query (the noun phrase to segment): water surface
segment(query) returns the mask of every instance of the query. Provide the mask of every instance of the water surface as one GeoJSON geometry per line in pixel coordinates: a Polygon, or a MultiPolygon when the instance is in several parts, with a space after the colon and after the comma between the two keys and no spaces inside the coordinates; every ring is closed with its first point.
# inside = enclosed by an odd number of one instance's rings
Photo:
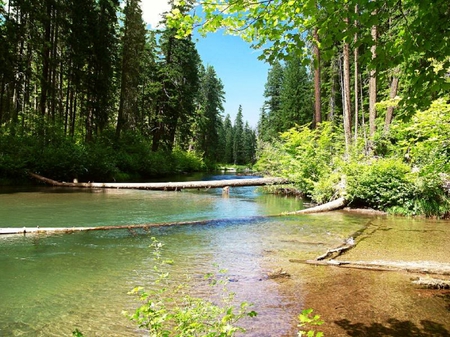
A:
{"type": "MultiPolygon", "coordinates": [[[[377,335],[403,336],[405,331],[395,325],[396,320],[420,332],[417,336],[448,336],[450,318],[448,297],[442,293],[431,293],[414,288],[409,281],[410,275],[401,273],[377,273],[307,265],[297,262],[318,256],[328,248],[340,245],[346,239],[375,220],[394,225],[386,219],[339,212],[323,214],[285,217],[252,218],[303,208],[301,200],[262,194],[256,187],[231,188],[230,197],[222,197],[221,190],[168,192],[122,190],[81,190],[46,188],[7,191],[0,195],[0,227],[69,227],[122,225],[212,219],[205,224],[156,228],[149,230],[117,230],[54,235],[40,235],[0,237],[0,336],[69,336],[76,327],[87,336],[141,336],[146,334],[121,314],[121,310],[133,310],[139,303],[126,292],[138,285],[149,287],[154,277],[152,251],[149,247],[152,235],[165,244],[164,255],[176,263],[169,269],[174,280],[185,282],[185,274],[190,276],[190,285],[196,295],[205,296],[210,292],[202,276],[218,267],[226,269],[230,290],[235,291],[237,300],[252,302],[259,316],[243,323],[249,330],[248,336],[295,336],[297,315],[303,307],[312,307],[322,314],[326,322],[322,329],[330,336],[359,336],[374,335],[373,324],[393,333],[377,335]],[[291,278],[268,279],[268,273],[281,268],[289,273],[291,278]]],[[[445,223],[440,221],[432,228],[441,231],[445,223]]],[[[377,247],[364,252],[367,259],[377,247]]],[[[404,220],[403,228],[408,228],[408,220],[404,220]]]]}

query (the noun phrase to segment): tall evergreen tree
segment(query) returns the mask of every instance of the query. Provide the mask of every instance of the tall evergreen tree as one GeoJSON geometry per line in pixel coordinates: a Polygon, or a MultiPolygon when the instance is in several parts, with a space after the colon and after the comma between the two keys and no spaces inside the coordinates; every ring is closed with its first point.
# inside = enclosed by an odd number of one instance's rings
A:
{"type": "Polygon", "coordinates": [[[299,58],[292,58],[287,61],[284,69],[284,73],[280,99],[281,103],[278,126],[281,128],[275,131],[282,132],[287,130],[296,125],[302,125],[310,123],[313,121],[313,100],[312,96],[313,90],[313,85],[307,70],[306,66],[304,66],[299,58]]]}
{"type": "Polygon", "coordinates": [[[244,124],[243,119],[242,106],[240,105],[236,116],[233,128],[234,133],[233,136],[233,156],[234,164],[245,164],[245,156],[244,133],[244,124]]]}
{"type": "Polygon", "coordinates": [[[208,160],[215,161],[219,158],[218,153],[220,148],[219,137],[219,133],[221,126],[221,115],[223,112],[224,92],[224,88],[213,67],[208,65],[201,79],[200,93],[199,98],[199,112],[197,117],[198,121],[197,124],[198,126],[195,138],[197,143],[196,149],[203,153],[203,157],[208,160]]]}
{"type": "MultiPolygon", "coordinates": [[[[160,66],[158,74],[158,80],[161,85],[158,97],[158,103],[153,122],[153,137],[152,150],[157,151],[162,144],[164,149],[171,151],[173,149],[176,140],[183,147],[188,144],[191,137],[191,125],[195,122],[196,103],[199,87],[199,70],[201,63],[200,58],[191,37],[178,38],[176,29],[165,29],[159,38],[160,43],[161,55],[160,66]]],[[[184,4],[174,1],[169,1],[173,10],[177,10],[184,13],[190,11],[191,3],[184,4]]]]}
{"type": "Polygon", "coordinates": [[[227,164],[230,164],[234,162],[233,150],[234,138],[234,129],[232,124],[230,115],[228,114],[227,114],[223,123],[223,130],[225,144],[224,151],[224,155],[223,162],[227,164]]]}
{"type": "Polygon", "coordinates": [[[246,164],[250,164],[254,162],[255,161],[256,149],[256,135],[254,130],[249,126],[248,122],[246,122],[244,127],[243,142],[243,163],[246,164]]]}
{"type": "Polygon", "coordinates": [[[140,67],[145,48],[145,40],[146,32],[144,23],[142,17],[142,11],[140,7],[140,0],[127,0],[124,11],[123,35],[122,35],[121,68],[120,99],[116,130],[116,137],[119,138],[122,130],[135,127],[138,118],[138,98],[139,94],[138,89],[140,82],[141,69],[140,67]]]}
{"type": "Polygon", "coordinates": [[[91,63],[92,85],[93,122],[96,131],[102,131],[106,126],[113,113],[116,101],[115,96],[117,85],[116,77],[118,53],[118,43],[117,28],[118,22],[117,13],[119,9],[119,0],[98,0],[97,7],[98,18],[94,35],[94,40],[98,42],[93,44],[93,59],[91,63]]]}
{"type": "Polygon", "coordinates": [[[269,70],[264,93],[265,100],[261,115],[260,123],[258,131],[260,138],[267,141],[277,136],[278,133],[281,128],[279,115],[281,110],[281,97],[284,74],[284,69],[280,62],[276,62],[269,70]]]}

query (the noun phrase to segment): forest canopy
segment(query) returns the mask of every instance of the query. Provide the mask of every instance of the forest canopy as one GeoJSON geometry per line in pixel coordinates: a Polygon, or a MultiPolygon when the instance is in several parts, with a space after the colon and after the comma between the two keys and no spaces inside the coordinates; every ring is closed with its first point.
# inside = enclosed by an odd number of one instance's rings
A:
{"type": "Polygon", "coordinates": [[[448,133],[450,78],[450,5],[448,1],[439,0],[428,2],[417,0],[354,0],[348,1],[290,0],[257,1],[233,0],[212,2],[180,0],[167,17],[169,26],[177,29],[179,38],[186,36],[196,29],[203,34],[222,30],[229,34],[240,36],[261,52],[260,58],[272,64],[266,83],[265,100],[258,127],[259,150],[257,168],[267,173],[287,177],[305,195],[320,203],[342,197],[351,203],[407,214],[448,215],[450,208],[448,192],[450,169],[448,133]]]}

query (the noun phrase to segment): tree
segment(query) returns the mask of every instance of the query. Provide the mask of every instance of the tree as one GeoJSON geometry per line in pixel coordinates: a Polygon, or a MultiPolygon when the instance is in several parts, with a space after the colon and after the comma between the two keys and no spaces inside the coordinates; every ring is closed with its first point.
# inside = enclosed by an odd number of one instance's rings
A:
{"type": "Polygon", "coordinates": [[[244,135],[244,126],[243,119],[242,106],[240,105],[236,116],[233,128],[233,158],[234,164],[245,164],[245,157],[244,152],[245,154],[244,135]]]}
{"type": "MultiPolygon", "coordinates": [[[[187,144],[191,136],[191,127],[195,120],[196,104],[200,81],[199,76],[201,61],[190,35],[187,35],[181,38],[177,38],[177,31],[172,28],[167,28],[160,34],[159,39],[161,58],[159,61],[158,76],[158,82],[161,84],[157,100],[157,107],[153,121],[152,134],[153,132],[152,150],[157,151],[161,144],[165,150],[172,151],[177,137],[179,144],[187,144]]],[[[177,11],[180,13],[186,13],[192,8],[190,3],[175,1],[169,1],[172,7],[172,11],[177,11]]],[[[163,21],[167,21],[167,13],[163,21]]]]}
{"type": "Polygon", "coordinates": [[[243,140],[243,163],[247,164],[254,163],[256,154],[256,135],[254,130],[249,126],[248,122],[246,122],[244,127],[243,140]]]}
{"type": "Polygon", "coordinates": [[[262,109],[259,131],[260,138],[267,141],[276,137],[282,128],[280,124],[281,123],[280,112],[281,114],[282,89],[284,77],[284,69],[280,62],[275,62],[269,70],[265,87],[264,95],[265,99],[264,105],[262,109]]]}
{"type": "Polygon", "coordinates": [[[234,129],[232,124],[230,115],[228,114],[227,114],[223,123],[223,130],[225,147],[224,148],[224,155],[223,162],[227,164],[230,164],[234,162],[233,150],[234,138],[234,129]]]}
{"type": "Polygon", "coordinates": [[[120,99],[116,130],[116,137],[119,138],[123,129],[129,128],[133,128],[136,124],[138,105],[138,87],[140,83],[140,76],[141,72],[140,63],[144,54],[146,29],[142,17],[142,13],[139,0],[127,0],[124,11],[125,16],[123,26],[121,61],[121,70],[120,99]]]}
{"type": "MultiPolygon", "coordinates": [[[[374,1],[362,0],[343,6],[339,3],[321,0],[315,1],[285,1],[281,0],[248,2],[231,0],[218,2],[200,1],[204,16],[187,16],[173,11],[169,17],[169,25],[177,28],[180,36],[191,32],[195,23],[202,34],[224,28],[227,33],[239,35],[257,49],[262,49],[261,58],[271,62],[291,59],[299,56],[305,64],[311,63],[311,48],[305,47],[315,43],[320,49],[320,62],[333,59],[335,47],[343,42],[345,88],[344,93],[345,128],[348,140],[351,133],[349,86],[351,82],[350,74],[350,48],[359,48],[359,64],[362,69],[376,71],[380,74],[387,70],[400,67],[402,71],[403,94],[400,95],[403,103],[411,103],[407,108],[410,116],[417,107],[427,106],[431,100],[444,94],[450,90],[450,84],[445,76],[450,66],[450,36],[446,33],[450,28],[450,21],[445,19],[450,13],[449,3],[443,0],[437,0],[431,7],[418,0],[397,1],[393,0],[374,1]],[[385,27],[389,20],[394,20],[398,34],[391,36],[385,27]],[[360,23],[356,26],[352,24],[356,19],[360,23]],[[356,31],[359,39],[354,41],[356,31]],[[354,5],[358,5],[358,11],[354,10],[354,5]]],[[[380,84],[370,96],[379,95],[380,84]]],[[[373,121],[374,112],[371,108],[373,121]]]]}
{"type": "Polygon", "coordinates": [[[296,57],[286,61],[286,65],[284,69],[283,81],[281,91],[281,107],[280,112],[281,126],[278,132],[283,132],[297,125],[302,125],[311,123],[313,121],[317,122],[317,116],[314,118],[313,109],[312,84],[307,67],[303,65],[300,59],[296,57]]]}
{"type": "Polygon", "coordinates": [[[219,150],[219,133],[221,126],[221,115],[223,112],[224,92],[224,88],[213,67],[208,65],[201,79],[199,99],[199,112],[197,115],[197,131],[195,135],[197,151],[203,153],[203,158],[213,161],[217,161],[219,150]]]}
{"type": "Polygon", "coordinates": [[[314,117],[314,124],[315,128],[322,121],[321,104],[321,72],[320,57],[320,53],[319,44],[320,44],[318,32],[318,28],[314,26],[313,31],[313,36],[314,44],[313,48],[314,62],[314,112],[315,110],[314,117]]]}

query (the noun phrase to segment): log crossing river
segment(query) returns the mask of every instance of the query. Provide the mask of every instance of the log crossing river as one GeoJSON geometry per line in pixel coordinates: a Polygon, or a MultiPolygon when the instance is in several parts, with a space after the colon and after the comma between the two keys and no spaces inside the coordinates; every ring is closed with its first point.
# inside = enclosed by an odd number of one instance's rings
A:
{"type": "Polygon", "coordinates": [[[186,189],[207,189],[214,188],[235,187],[256,186],[260,186],[287,183],[287,180],[280,178],[261,178],[239,179],[218,180],[200,181],[173,182],[143,183],[99,183],[93,182],[83,183],[75,182],[71,183],[65,182],[59,182],[33,173],[29,173],[30,176],[38,180],[51,185],[61,187],[92,188],[130,189],[151,190],[161,190],[174,191],[186,189]]]}

